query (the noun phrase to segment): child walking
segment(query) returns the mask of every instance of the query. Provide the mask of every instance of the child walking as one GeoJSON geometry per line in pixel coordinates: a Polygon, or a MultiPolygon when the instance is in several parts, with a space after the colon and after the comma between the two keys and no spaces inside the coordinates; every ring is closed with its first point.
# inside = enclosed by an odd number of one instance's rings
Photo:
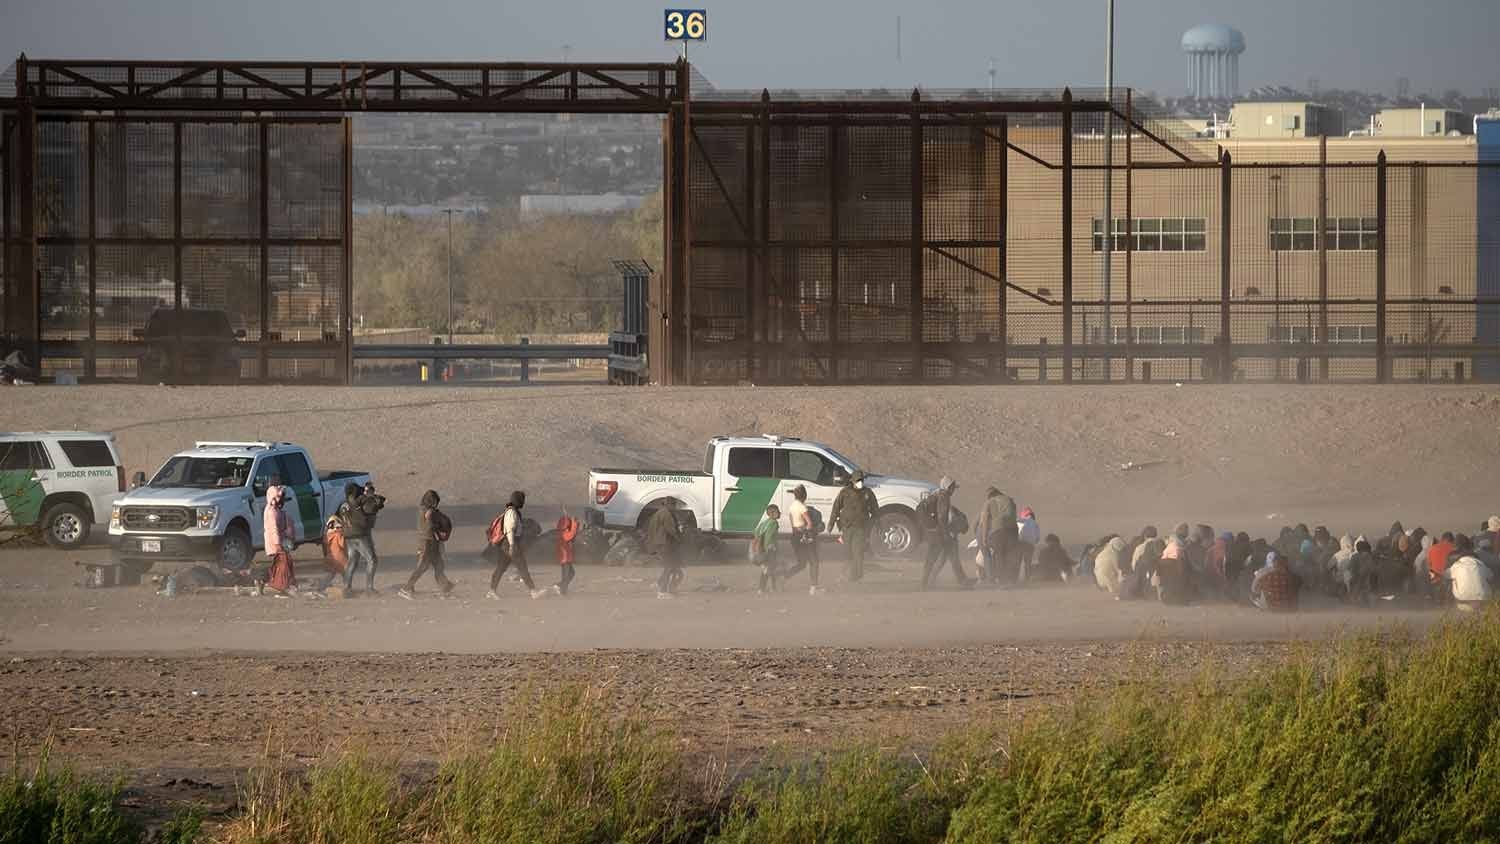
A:
{"type": "Polygon", "coordinates": [[[766,507],[765,515],[755,529],[752,537],[750,551],[751,561],[759,566],[761,570],[758,593],[763,594],[779,590],[781,577],[777,546],[780,512],[775,504],[766,507]]]}
{"type": "Polygon", "coordinates": [[[575,558],[574,543],[580,531],[580,523],[565,512],[556,524],[557,536],[557,558],[561,570],[559,583],[552,587],[554,594],[566,595],[569,587],[575,576],[574,567],[575,558]]]}

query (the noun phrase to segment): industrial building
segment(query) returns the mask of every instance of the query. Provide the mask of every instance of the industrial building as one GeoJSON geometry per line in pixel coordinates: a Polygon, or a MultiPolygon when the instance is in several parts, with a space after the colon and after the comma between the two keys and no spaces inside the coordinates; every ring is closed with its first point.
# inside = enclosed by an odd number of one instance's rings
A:
{"type": "Polygon", "coordinates": [[[1384,109],[1375,116],[1376,134],[1385,137],[1417,137],[1440,136],[1452,134],[1468,135],[1473,133],[1474,116],[1456,110],[1443,108],[1429,108],[1424,106],[1416,108],[1396,108],[1384,109]]]}
{"type": "Polygon", "coordinates": [[[1233,105],[1230,116],[1232,137],[1240,139],[1286,139],[1326,137],[1336,137],[1345,134],[1343,114],[1335,108],[1311,102],[1238,102],[1233,105]]]}

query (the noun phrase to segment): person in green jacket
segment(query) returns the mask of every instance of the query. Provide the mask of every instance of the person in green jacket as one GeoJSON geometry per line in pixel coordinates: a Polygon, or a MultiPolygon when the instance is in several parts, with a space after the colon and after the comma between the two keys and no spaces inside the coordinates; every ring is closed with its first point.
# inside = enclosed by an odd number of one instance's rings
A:
{"type": "Polygon", "coordinates": [[[761,570],[758,593],[762,594],[779,590],[781,575],[777,543],[779,531],[780,509],[773,504],[766,508],[765,515],[754,531],[751,542],[750,554],[752,562],[759,566],[761,570]]]}
{"type": "Polygon", "coordinates": [[[847,577],[850,582],[857,582],[863,578],[865,557],[869,533],[878,515],[878,504],[874,493],[865,484],[865,474],[861,471],[856,471],[835,499],[829,517],[829,525],[842,531],[840,539],[848,548],[849,558],[847,577]]]}
{"type": "Polygon", "coordinates": [[[678,503],[675,499],[668,498],[653,514],[646,527],[646,549],[661,559],[663,569],[658,581],[658,598],[672,598],[676,596],[676,590],[683,577],[680,542],[682,538],[681,529],[676,514],[678,503]]]}

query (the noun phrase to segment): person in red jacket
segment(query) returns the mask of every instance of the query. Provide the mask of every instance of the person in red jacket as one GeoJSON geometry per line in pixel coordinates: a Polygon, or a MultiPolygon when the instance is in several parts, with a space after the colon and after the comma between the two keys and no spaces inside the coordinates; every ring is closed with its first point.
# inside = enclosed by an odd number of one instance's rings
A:
{"type": "Polygon", "coordinates": [[[575,560],[574,543],[579,533],[581,525],[577,520],[564,513],[556,524],[557,538],[557,557],[561,570],[560,582],[552,587],[555,594],[566,595],[569,586],[575,577],[574,564],[575,560]]]}

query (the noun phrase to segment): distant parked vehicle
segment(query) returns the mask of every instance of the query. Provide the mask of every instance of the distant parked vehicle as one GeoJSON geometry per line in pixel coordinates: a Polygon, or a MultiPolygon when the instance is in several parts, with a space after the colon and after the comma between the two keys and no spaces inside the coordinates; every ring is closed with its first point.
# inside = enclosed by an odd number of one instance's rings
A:
{"type": "Polygon", "coordinates": [[[175,375],[201,380],[234,381],[240,379],[241,367],[234,346],[247,335],[243,329],[234,329],[228,314],[222,310],[159,308],[152,312],[144,329],[138,329],[133,333],[147,345],[138,360],[137,373],[140,381],[157,382],[175,375]],[[173,358],[179,359],[180,370],[174,371],[173,358]]]}

